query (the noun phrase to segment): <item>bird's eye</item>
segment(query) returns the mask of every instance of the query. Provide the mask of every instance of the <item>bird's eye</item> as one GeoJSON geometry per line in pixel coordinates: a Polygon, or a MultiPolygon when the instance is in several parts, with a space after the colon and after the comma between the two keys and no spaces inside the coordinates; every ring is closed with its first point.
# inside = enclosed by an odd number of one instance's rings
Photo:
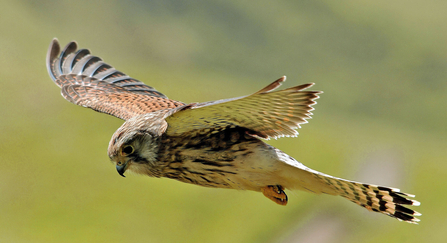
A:
{"type": "Polygon", "coordinates": [[[122,148],[122,153],[126,155],[129,155],[133,153],[134,151],[134,147],[130,145],[127,145],[122,148]]]}

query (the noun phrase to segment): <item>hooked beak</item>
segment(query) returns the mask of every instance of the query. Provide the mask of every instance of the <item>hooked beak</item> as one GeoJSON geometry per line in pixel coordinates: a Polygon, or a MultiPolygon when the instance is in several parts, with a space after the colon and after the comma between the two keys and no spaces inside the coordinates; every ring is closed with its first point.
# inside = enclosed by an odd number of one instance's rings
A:
{"type": "Polygon", "coordinates": [[[119,174],[120,175],[125,178],[124,173],[126,170],[128,166],[128,162],[126,162],[120,165],[117,164],[116,167],[117,171],[119,174]]]}

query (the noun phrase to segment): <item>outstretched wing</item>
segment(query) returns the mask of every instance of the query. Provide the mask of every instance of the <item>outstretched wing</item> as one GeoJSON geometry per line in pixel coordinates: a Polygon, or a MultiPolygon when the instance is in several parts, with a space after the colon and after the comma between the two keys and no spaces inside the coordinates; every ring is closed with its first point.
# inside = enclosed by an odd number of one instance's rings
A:
{"type": "Polygon", "coordinates": [[[252,95],[230,99],[201,103],[197,104],[173,114],[166,118],[168,125],[167,134],[173,136],[180,136],[185,133],[197,133],[218,131],[230,127],[238,126],[247,128],[252,134],[265,139],[287,136],[298,136],[296,129],[302,124],[307,123],[307,119],[311,118],[312,105],[317,104],[314,100],[318,98],[319,91],[303,91],[314,84],[306,84],[278,91],[272,92],[275,89],[285,80],[285,75],[271,84],[252,95]]]}
{"type": "Polygon", "coordinates": [[[69,101],[75,104],[90,108],[94,110],[112,115],[125,120],[135,116],[164,109],[170,109],[184,105],[184,103],[169,99],[164,95],[153,88],[135,79],[128,76],[105,63],[98,57],[91,55],[89,50],[85,49],[81,49],[77,50],[77,46],[76,42],[71,42],[60,52],[60,46],[57,39],[53,39],[49,47],[47,55],[47,67],[49,75],[53,80],[61,89],[62,96],[69,101]]]}

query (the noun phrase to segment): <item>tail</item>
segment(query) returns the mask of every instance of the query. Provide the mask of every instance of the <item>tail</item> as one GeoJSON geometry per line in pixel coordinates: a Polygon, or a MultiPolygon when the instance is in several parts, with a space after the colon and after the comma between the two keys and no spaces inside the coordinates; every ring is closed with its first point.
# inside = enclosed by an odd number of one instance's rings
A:
{"type": "Polygon", "coordinates": [[[414,197],[414,195],[403,193],[398,189],[356,182],[335,177],[310,169],[278,149],[276,149],[277,157],[284,163],[279,165],[285,166],[281,171],[281,178],[287,178],[279,184],[288,189],[295,189],[313,192],[318,194],[323,193],[333,195],[339,195],[371,211],[382,213],[402,221],[415,224],[420,221],[416,216],[420,216],[421,214],[405,206],[417,206],[421,205],[418,201],[409,199],[406,197],[414,197]]]}
{"type": "Polygon", "coordinates": [[[407,197],[414,197],[414,195],[403,193],[398,189],[350,181],[334,177],[317,172],[312,174],[321,181],[322,181],[343,197],[371,211],[382,213],[405,222],[417,224],[420,220],[414,216],[420,216],[421,214],[413,210],[406,207],[407,206],[418,206],[421,204],[417,201],[408,199],[407,197]]]}

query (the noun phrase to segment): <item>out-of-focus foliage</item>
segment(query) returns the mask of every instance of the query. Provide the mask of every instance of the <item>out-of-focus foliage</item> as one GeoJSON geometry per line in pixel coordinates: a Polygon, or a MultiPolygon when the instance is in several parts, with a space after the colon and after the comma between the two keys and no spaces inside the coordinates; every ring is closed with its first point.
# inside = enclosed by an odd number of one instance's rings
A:
{"type": "Polygon", "coordinates": [[[424,1],[300,1],[176,1],[2,1],[0,5],[0,135],[0,242],[441,242],[447,238],[446,228],[447,140],[447,81],[447,2],[430,0],[424,1]],[[396,187],[416,195],[423,205],[416,209],[422,213],[420,226],[411,225],[369,212],[341,198],[289,191],[289,206],[277,206],[259,193],[197,187],[165,179],[156,179],[137,176],[119,177],[106,155],[108,140],[122,121],[65,102],[46,73],[45,62],[46,49],[54,36],[64,43],[74,40],[120,70],[155,87],[172,98],[186,102],[203,101],[245,95],[256,91],[282,75],[288,75],[286,87],[315,81],[314,89],[324,91],[311,121],[301,129],[299,138],[286,138],[270,142],[310,167],[339,177],[396,187]]]}

